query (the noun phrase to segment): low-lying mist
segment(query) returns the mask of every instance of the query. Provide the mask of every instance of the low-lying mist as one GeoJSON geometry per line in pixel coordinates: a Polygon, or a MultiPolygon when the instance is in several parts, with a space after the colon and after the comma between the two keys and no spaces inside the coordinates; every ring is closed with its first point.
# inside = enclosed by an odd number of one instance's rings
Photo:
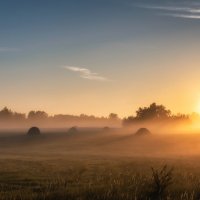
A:
{"type": "Polygon", "coordinates": [[[151,124],[147,127],[150,133],[138,135],[136,133],[139,127],[119,128],[77,128],[77,131],[71,132],[67,129],[41,129],[41,135],[29,136],[26,129],[15,131],[11,130],[6,132],[0,132],[0,150],[1,156],[6,157],[21,156],[33,158],[61,158],[70,157],[93,156],[110,157],[108,156],[121,157],[165,157],[196,156],[200,155],[200,136],[197,131],[193,132],[185,131],[183,135],[179,129],[174,130],[170,129],[167,133],[167,127],[158,129],[151,124]]]}
{"type": "Polygon", "coordinates": [[[0,111],[0,151],[2,156],[24,156],[32,158],[58,157],[62,158],[66,157],[83,156],[99,156],[106,157],[110,156],[121,157],[154,157],[195,156],[200,155],[200,149],[199,145],[200,139],[200,117],[197,115],[189,116],[181,114],[173,115],[170,110],[166,109],[163,105],[159,105],[152,103],[149,107],[139,108],[136,112],[136,116],[130,116],[121,120],[117,114],[112,113],[107,117],[99,117],[84,115],[77,116],[69,115],[60,115],[50,116],[43,111],[30,111],[28,116],[18,113],[13,112],[6,108],[0,111]],[[40,129],[40,134],[34,135],[27,134],[30,127],[37,127],[40,129]]]}

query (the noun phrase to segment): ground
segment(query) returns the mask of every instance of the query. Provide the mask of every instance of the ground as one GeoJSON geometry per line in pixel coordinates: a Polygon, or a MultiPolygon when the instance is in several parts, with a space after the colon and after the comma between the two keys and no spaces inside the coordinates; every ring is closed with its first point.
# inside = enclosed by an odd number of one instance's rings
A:
{"type": "Polygon", "coordinates": [[[17,199],[26,200],[32,199],[100,199],[153,199],[157,198],[168,199],[199,199],[200,189],[200,157],[198,144],[200,140],[200,136],[196,135],[169,135],[165,136],[161,135],[155,135],[148,137],[136,138],[130,133],[123,134],[122,130],[114,130],[112,133],[104,132],[100,130],[82,130],[75,135],[69,135],[63,130],[43,131],[42,136],[30,137],[26,135],[24,130],[17,133],[10,132],[2,133],[0,139],[0,199],[17,199]],[[170,184],[166,188],[163,194],[152,197],[153,191],[155,194],[155,181],[152,175],[152,169],[160,171],[164,165],[167,165],[167,169],[173,168],[170,184]]]}

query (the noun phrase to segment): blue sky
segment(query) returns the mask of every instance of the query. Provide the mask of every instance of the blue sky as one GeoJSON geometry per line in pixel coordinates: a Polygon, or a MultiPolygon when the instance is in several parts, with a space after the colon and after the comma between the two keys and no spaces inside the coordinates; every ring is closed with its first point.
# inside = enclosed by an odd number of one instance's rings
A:
{"type": "Polygon", "coordinates": [[[183,1],[123,0],[6,0],[0,0],[0,90],[2,91],[1,106],[7,106],[18,111],[27,112],[32,109],[42,109],[52,114],[58,113],[107,115],[111,112],[117,112],[121,116],[132,114],[137,107],[147,105],[154,101],[164,104],[175,112],[194,112],[200,101],[198,92],[200,88],[199,74],[200,70],[199,52],[200,48],[199,42],[200,28],[200,1],[183,1]]]}

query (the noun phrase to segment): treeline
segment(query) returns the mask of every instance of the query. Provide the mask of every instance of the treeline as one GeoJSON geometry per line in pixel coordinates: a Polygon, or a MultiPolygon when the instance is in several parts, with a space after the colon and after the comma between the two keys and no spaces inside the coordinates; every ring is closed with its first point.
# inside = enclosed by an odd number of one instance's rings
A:
{"type": "MultiPolygon", "coordinates": [[[[193,117],[192,115],[178,114],[175,115],[168,109],[165,106],[156,104],[157,103],[153,103],[146,107],[140,107],[136,110],[136,114],[123,119],[119,118],[117,114],[111,113],[106,117],[97,117],[92,115],[88,115],[82,114],[78,116],[76,115],[67,115],[61,114],[50,116],[46,112],[42,111],[31,111],[27,114],[14,112],[6,107],[0,110],[0,128],[4,125],[9,125],[13,124],[22,125],[32,124],[37,125],[43,125],[47,127],[52,127],[69,126],[73,125],[82,126],[89,126],[87,127],[96,126],[122,126],[120,125],[126,126],[149,122],[175,123],[180,122],[190,122],[193,117]]],[[[195,117],[196,119],[200,119],[199,115],[196,114],[195,117]]]]}
{"type": "Polygon", "coordinates": [[[82,114],[78,116],[76,115],[68,115],[60,114],[51,116],[49,115],[44,111],[31,111],[27,114],[14,112],[6,107],[4,107],[0,112],[0,127],[5,126],[12,125],[12,124],[20,126],[21,125],[28,125],[30,124],[43,126],[48,127],[73,126],[71,125],[86,126],[104,126],[108,125],[119,126],[121,125],[121,120],[118,116],[118,115],[114,113],[110,113],[108,117],[97,117],[92,115],[88,115],[82,114]]]}
{"type": "Polygon", "coordinates": [[[99,119],[107,120],[105,119],[114,120],[118,120],[120,119],[117,114],[113,113],[112,113],[107,117],[97,117],[92,115],[88,115],[82,114],[78,116],[74,115],[65,115],[61,114],[50,116],[44,111],[30,111],[26,117],[26,114],[22,113],[13,112],[12,110],[7,108],[8,107],[4,107],[1,111],[0,109],[0,120],[26,120],[24,119],[31,120],[45,120],[49,118],[50,119],[61,120],[78,119],[82,119],[101,120],[99,119]]]}
{"type": "Polygon", "coordinates": [[[4,122],[9,120],[10,121],[22,121],[26,119],[26,115],[22,113],[13,112],[9,109],[7,107],[3,108],[0,112],[0,119],[1,123],[2,121],[4,122]]]}
{"type": "Polygon", "coordinates": [[[177,115],[172,114],[171,110],[167,109],[166,108],[165,106],[156,104],[157,103],[153,103],[149,105],[151,106],[145,107],[141,107],[136,111],[136,115],[134,116],[130,116],[126,118],[123,119],[123,125],[126,126],[139,123],[151,122],[158,123],[167,123],[190,122],[192,118],[192,116],[183,114],[175,114],[177,115]]]}

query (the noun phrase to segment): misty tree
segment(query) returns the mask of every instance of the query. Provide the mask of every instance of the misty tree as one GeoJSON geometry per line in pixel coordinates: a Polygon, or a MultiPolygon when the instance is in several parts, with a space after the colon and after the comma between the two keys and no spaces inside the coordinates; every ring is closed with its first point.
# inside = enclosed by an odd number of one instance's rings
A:
{"type": "Polygon", "coordinates": [[[16,120],[21,121],[26,120],[26,115],[22,113],[20,113],[14,112],[13,115],[13,119],[16,120]]]}
{"type": "Polygon", "coordinates": [[[11,120],[15,120],[22,121],[26,119],[26,115],[21,113],[14,112],[6,107],[4,107],[0,112],[0,119],[3,120],[7,120],[5,121],[11,120]]]}
{"type": "Polygon", "coordinates": [[[151,106],[145,107],[139,107],[139,108],[136,112],[136,116],[130,116],[126,118],[123,119],[123,125],[128,125],[134,123],[145,121],[152,120],[172,120],[175,118],[172,118],[171,113],[172,112],[164,107],[166,106],[155,104],[157,103],[153,103],[149,105],[151,106]]]}
{"type": "Polygon", "coordinates": [[[118,115],[114,113],[110,113],[109,115],[109,119],[114,120],[118,120],[119,119],[118,115]]]}
{"type": "Polygon", "coordinates": [[[122,124],[123,126],[130,125],[139,121],[135,118],[137,117],[132,116],[128,116],[130,117],[125,118],[122,120],[122,124]]]}
{"type": "Polygon", "coordinates": [[[6,107],[4,107],[0,112],[0,119],[4,119],[7,120],[12,119],[13,113],[11,110],[6,107]]]}
{"type": "Polygon", "coordinates": [[[152,103],[149,107],[145,107],[141,108],[141,106],[136,112],[136,119],[141,120],[158,119],[166,119],[170,117],[171,113],[172,112],[164,107],[166,106],[160,105],[155,104],[157,103],[152,103]]]}
{"type": "Polygon", "coordinates": [[[30,111],[28,115],[28,119],[31,120],[44,120],[48,118],[48,114],[46,112],[42,111],[30,111]]]}
{"type": "Polygon", "coordinates": [[[170,117],[174,120],[179,121],[177,120],[181,120],[184,121],[182,120],[188,121],[190,119],[189,115],[178,113],[177,115],[173,115],[170,117]]]}

